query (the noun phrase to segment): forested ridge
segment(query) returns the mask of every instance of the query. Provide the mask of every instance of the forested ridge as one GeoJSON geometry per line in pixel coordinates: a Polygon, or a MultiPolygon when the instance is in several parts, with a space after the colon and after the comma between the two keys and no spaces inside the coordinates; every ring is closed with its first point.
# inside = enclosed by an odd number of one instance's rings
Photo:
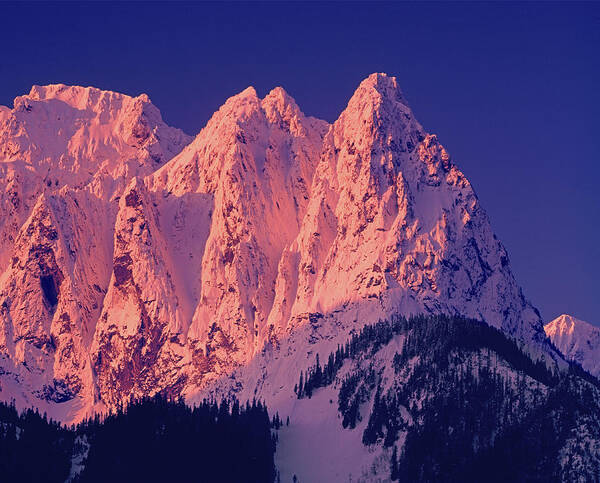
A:
{"type": "Polygon", "coordinates": [[[571,481],[582,477],[584,481],[600,481],[600,400],[599,381],[574,363],[561,370],[551,361],[534,360],[526,350],[502,332],[480,321],[440,315],[436,316],[395,317],[363,328],[330,354],[323,366],[317,355],[314,365],[301,374],[295,388],[298,399],[309,398],[321,387],[334,385],[338,393],[338,408],[342,426],[350,431],[366,418],[362,439],[365,446],[379,445],[388,449],[390,457],[389,476],[395,481],[571,481]],[[390,361],[378,364],[378,352],[395,339],[401,346],[390,361]],[[391,361],[394,375],[385,377],[385,368],[391,361]]]}
{"type": "MultiPolygon", "coordinates": [[[[329,385],[336,391],[339,422],[344,431],[359,431],[364,447],[381,450],[386,459],[384,477],[397,481],[600,481],[600,382],[577,365],[564,363],[562,369],[550,359],[534,359],[522,346],[502,332],[479,321],[447,316],[394,317],[359,330],[322,361],[318,355],[309,370],[300,373],[295,388],[296,397],[308,401],[322,388],[329,385]]],[[[277,479],[274,456],[281,421],[278,413],[270,419],[266,406],[258,400],[241,404],[237,400],[206,401],[195,407],[160,396],[138,400],[105,416],[98,416],[67,428],[30,409],[19,414],[13,405],[0,404],[0,473],[2,481],[37,482],[171,481],[192,482],[271,482],[277,479]]]]}
{"type": "Polygon", "coordinates": [[[274,458],[275,440],[270,426],[280,424],[278,416],[271,422],[266,407],[260,402],[241,404],[237,401],[205,402],[195,407],[190,407],[181,400],[169,400],[161,396],[137,400],[105,417],[98,416],[72,427],[66,428],[33,410],[18,412],[13,405],[0,404],[0,473],[2,482],[63,482],[69,478],[73,461],[79,460],[83,463],[81,472],[73,472],[70,481],[83,483],[92,482],[160,482],[169,481],[192,482],[269,482],[275,479],[274,458]]]}

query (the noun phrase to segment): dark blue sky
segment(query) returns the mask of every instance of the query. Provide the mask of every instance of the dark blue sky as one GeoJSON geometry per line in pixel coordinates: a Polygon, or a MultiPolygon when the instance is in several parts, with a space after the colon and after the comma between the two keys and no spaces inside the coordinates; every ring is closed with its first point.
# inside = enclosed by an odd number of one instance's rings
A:
{"type": "Polygon", "coordinates": [[[58,83],[90,85],[135,95],[145,91],[161,110],[166,121],[194,135],[226,98],[252,84],[261,96],[277,85],[283,85],[306,113],[333,121],[341,111],[359,82],[374,70],[396,75],[418,119],[429,132],[436,133],[474,186],[490,216],[495,231],[508,249],[517,279],[546,320],[565,312],[600,325],[600,43],[600,3],[575,4],[541,3],[511,4],[504,3],[348,4],[341,3],[233,4],[112,4],[100,3],[82,4],[0,4],[0,104],[12,106],[14,96],[27,93],[32,84],[58,83]]]}

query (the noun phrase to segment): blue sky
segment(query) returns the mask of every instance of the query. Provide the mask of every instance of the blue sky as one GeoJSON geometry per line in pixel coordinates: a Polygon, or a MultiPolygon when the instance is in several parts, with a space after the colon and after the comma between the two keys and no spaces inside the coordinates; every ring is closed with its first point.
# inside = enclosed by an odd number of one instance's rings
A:
{"type": "Polygon", "coordinates": [[[146,91],[169,123],[195,135],[225,99],[252,84],[261,96],[281,84],[296,100],[305,113],[333,121],[342,110],[359,82],[371,72],[381,71],[397,77],[418,119],[428,131],[436,134],[471,181],[490,216],[494,230],[507,247],[517,279],[547,321],[564,312],[600,325],[600,134],[600,3],[249,3],[0,3],[0,104],[11,105],[14,97],[28,92],[32,84],[58,83],[90,85],[135,95],[146,91]]]}

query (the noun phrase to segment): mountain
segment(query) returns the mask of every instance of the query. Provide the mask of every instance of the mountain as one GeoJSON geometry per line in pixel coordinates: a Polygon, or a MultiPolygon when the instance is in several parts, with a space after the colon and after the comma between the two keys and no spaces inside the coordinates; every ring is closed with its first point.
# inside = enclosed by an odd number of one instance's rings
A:
{"type": "Polygon", "coordinates": [[[395,314],[447,314],[483,320],[526,345],[531,353],[552,365],[564,363],[547,342],[539,314],[523,295],[510,269],[507,253],[495,235],[471,185],[435,137],[425,132],[413,115],[394,77],[375,73],[363,81],[333,125],[305,115],[281,87],[260,99],[252,87],[227,100],[194,139],[166,125],[145,94],[135,98],[99,89],[61,86],[34,87],[29,95],[16,98],[14,108],[0,110],[0,168],[3,172],[0,278],[0,398],[17,400],[18,407],[33,405],[64,421],[76,421],[88,413],[159,392],[196,401],[210,393],[264,398],[273,408],[293,395],[289,374],[306,368],[315,352],[327,353],[360,327],[395,314]]]}
{"type": "MultiPolygon", "coordinates": [[[[468,180],[441,144],[418,123],[394,77],[374,73],[362,82],[334,124],[307,116],[280,86],[261,99],[251,87],[227,100],[194,139],[167,125],[145,95],[134,97],[96,89],[59,85],[36,87],[0,112],[0,240],[0,400],[15,401],[16,408],[34,407],[68,424],[158,395],[202,406],[204,400],[262,401],[287,424],[276,424],[276,465],[283,481],[383,480],[396,479],[398,471],[417,480],[437,480],[443,473],[459,481],[461,472],[481,482],[485,468],[492,467],[506,479],[552,479],[595,478],[599,459],[598,380],[564,359],[547,337],[538,310],[525,298],[511,271],[508,256],[468,180]],[[540,447],[536,431],[547,435],[540,447]]],[[[73,438],[72,461],[79,469],[85,457],[73,438]]],[[[98,467],[111,460],[110,445],[103,445],[98,467]]],[[[548,331],[554,343],[567,357],[577,358],[548,331]]],[[[15,424],[14,410],[0,430],[15,424]]],[[[68,455],[62,440],[50,445],[68,455]]],[[[67,434],[51,425],[46,434],[67,434]]]]}
{"type": "Polygon", "coordinates": [[[552,342],[562,353],[569,360],[575,361],[579,364],[586,370],[596,377],[600,377],[600,328],[571,316],[563,314],[544,326],[545,332],[552,342]]]}
{"type": "Polygon", "coordinates": [[[295,380],[292,413],[269,416],[265,406],[255,400],[242,405],[235,399],[200,403],[194,407],[159,396],[138,400],[100,420],[98,416],[71,427],[62,426],[31,410],[19,414],[15,408],[0,402],[0,467],[6,481],[158,481],[222,482],[313,481],[402,482],[425,481],[473,482],[482,481],[596,481],[600,472],[600,382],[574,362],[558,371],[535,359],[513,339],[481,321],[449,316],[419,316],[408,318],[393,314],[389,319],[363,327],[321,361],[315,357],[310,368],[295,380]]]}
{"type": "Polygon", "coordinates": [[[13,109],[3,108],[0,113],[0,306],[0,346],[2,374],[0,388],[3,399],[16,399],[19,404],[42,407],[62,418],[77,418],[78,408],[93,402],[93,374],[89,359],[89,351],[112,271],[113,233],[120,195],[131,178],[150,174],[180,151],[191,139],[182,132],[167,126],[145,94],[136,98],[92,88],[52,85],[43,87],[34,86],[29,94],[15,99],[13,109]]]}
{"type": "MultiPolygon", "coordinates": [[[[296,237],[282,252],[275,281],[273,302],[266,329],[275,335],[270,344],[247,364],[209,386],[209,394],[239,393],[241,399],[258,395],[276,409],[291,397],[289,374],[306,367],[315,353],[327,354],[363,325],[396,314],[430,313],[466,316],[485,321],[524,343],[550,361],[555,357],[547,344],[539,313],[524,297],[511,272],[506,251],[493,233],[488,219],[468,181],[433,135],[427,134],[415,119],[395,79],[382,74],[373,74],[363,81],[338,119],[325,134],[305,214],[296,237]]],[[[167,170],[176,159],[161,170],[167,170]]]]}

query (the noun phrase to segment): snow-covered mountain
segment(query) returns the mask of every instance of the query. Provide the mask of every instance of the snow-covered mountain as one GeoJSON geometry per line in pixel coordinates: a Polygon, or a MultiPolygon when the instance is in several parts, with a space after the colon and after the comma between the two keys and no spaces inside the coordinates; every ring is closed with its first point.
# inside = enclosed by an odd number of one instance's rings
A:
{"type": "Polygon", "coordinates": [[[291,97],[279,87],[260,100],[252,87],[229,99],[194,139],[164,124],[159,113],[144,94],[136,98],[92,88],[58,86],[34,87],[29,95],[17,98],[13,109],[0,109],[1,197],[0,244],[0,397],[37,406],[64,420],[77,420],[87,411],[157,391],[185,395],[192,401],[210,392],[263,397],[272,407],[291,398],[297,372],[307,367],[315,352],[326,353],[363,325],[394,314],[441,313],[487,321],[549,360],[556,356],[547,344],[539,313],[524,297],[512,274],[505,249],[497,239],[471,185],[435,137],[422,130],[394,78],[375,73],[362,82],[337,121],[331,124],[304,115],[291,97]]]}
{"type": "Polygon", "coordinates": [[[564,313],[544,326],[547,335],[553,343],[562,353],[568,359],[576,362],[593,375],[599,378],[600,374],[600,328],[571,316],[564,313]]]}
{"type": "Polygon", "coordinates": [[[131,177],[149,175],[180,151],[191,139],[182,132],[165,125],[158,111],[145,95],[134,98],[120,94],[88,88],[52,85],[43,87],[34,86],[28,95],[15,98],[14,109],[2,108],[0,115],[0,309],[1,394],[3,399],[15,399],[22,404],[38,406],[62,418],[78,418],[71,410],[93,403],[94,376],[89,360],[89,352],[113,267],[113,234],[120,196],[131,177]]]}

